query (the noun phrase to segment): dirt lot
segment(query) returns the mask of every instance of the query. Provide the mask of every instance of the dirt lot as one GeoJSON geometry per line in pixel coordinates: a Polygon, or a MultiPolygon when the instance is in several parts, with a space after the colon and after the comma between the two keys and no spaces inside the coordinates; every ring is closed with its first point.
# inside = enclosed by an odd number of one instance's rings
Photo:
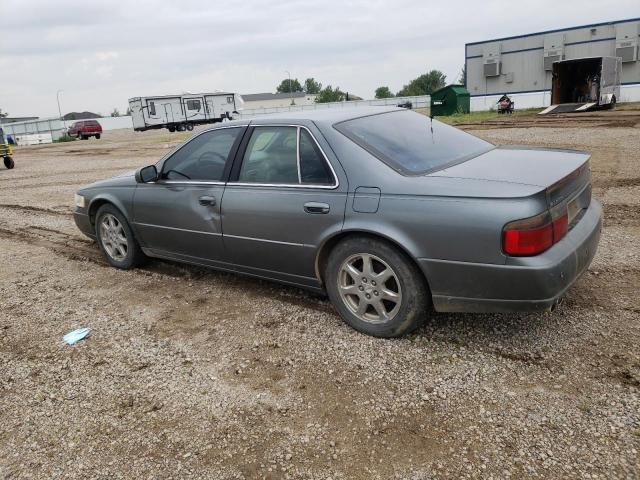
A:
{"type": "Polygon", "coordinates": [[[0,170],[0,478],[271,478],[355,479],[500,478],[640,478],[640,111],[626,111],[558,117],[515,117],[462,127],[495,142],[587,149],[593,152],[594,195],[605,203],[605,229],[595,262],[554,313],[510,315],[434,314],[417,334],[396,341],[368,338],[343,325],[326,299],[289,287],[155,260],[143,269],[125,272],[107,267],[96,245],[77,232],[70,214],[74,191],[81,185],[153,162],[177,142],[178,134],[107,131],[102,139],[17,149],[15,170],[0,170]],[[61,341],[64,333],[82,326],[92,327],[92,337],[71,348],[61,341]]]}

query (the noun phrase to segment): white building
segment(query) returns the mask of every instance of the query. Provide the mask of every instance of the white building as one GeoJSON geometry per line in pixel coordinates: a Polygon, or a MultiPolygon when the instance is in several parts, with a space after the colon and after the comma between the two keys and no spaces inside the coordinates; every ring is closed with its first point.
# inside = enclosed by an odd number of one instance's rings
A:
{"type": "Polygon", "coordinates": [[[268,93],[246,94],[241,95],[244,101],[243,109],[248,110],[265,109],[281,107],[287,107],[291,105],[293,101],[297,106],[314,104],[317,96],[316,94],[306,94],[302,92],[296,92],[292,93],[268,93]]]}

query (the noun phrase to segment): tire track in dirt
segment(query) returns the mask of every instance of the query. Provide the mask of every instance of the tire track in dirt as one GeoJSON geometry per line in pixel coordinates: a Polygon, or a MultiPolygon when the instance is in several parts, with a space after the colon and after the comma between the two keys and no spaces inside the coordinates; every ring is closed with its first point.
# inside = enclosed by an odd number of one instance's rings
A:
{"type": "Polygon", "coordinates": [[[640,210],[637,205],[619,204],[604,204],[604,226],[635,226],[640,225],[640,210]]]}
{"type": "Polygon", "coordinates": [[[4,208],[7,209],[20,211],[32,213],[43,213],[60,216],[71,216],[72,212],[71,208],[67,211],[50,209],[41,207],[29,206],[14,204],[0,204],[0,209],[4,208]]]}
{"type": "Polygon", "coordinates": [[[90,262],[100,266],[107,267],[108,265],[98,250],[96,245],[89,240],[80,239],[70,234],[57,230],[44,227],[32,226],[12,230],[0,227],[0,238],[12,241],[17,241],[45,248],[53,253],[74,261],[90,262]]]}

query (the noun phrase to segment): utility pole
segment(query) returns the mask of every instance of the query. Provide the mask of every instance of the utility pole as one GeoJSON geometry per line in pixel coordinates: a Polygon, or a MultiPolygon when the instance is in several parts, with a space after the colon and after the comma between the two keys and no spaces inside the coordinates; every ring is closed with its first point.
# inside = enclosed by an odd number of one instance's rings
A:
{"type": "Polygon", "coordinates": [[[61,109],[60,105],[59,96],[60,93],[63,93],[63,90],[58,90],[56,93],[57,102],[59,114],[59,119],[63,122],[63,126],[66,133],[66,123],[61,113],[61,109]]]}
{"type": "Polygon", "coordinates": [[[293,100],[293,96],[291,79],[291,75],[289,71],[286,71],[284,72],[288,74],[289,84],[289,92],[291,101],[290,105],[295,105],[295,101],[293,100]]]}

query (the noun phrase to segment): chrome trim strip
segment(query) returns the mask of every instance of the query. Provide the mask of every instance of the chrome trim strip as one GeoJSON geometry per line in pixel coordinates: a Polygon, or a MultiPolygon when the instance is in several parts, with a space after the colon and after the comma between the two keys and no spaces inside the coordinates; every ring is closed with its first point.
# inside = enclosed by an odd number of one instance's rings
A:
{"type": "Polygon", "coordinates": [[[184,232],[193,233],[216,236],[222,236],[222,233],[214,232],[208,232],[179,228],[166,226],[150,224],[137,222],[132,222],[136,225],[146,227],[158,228],[184,232]]]}
{"type": "Polygon", "coordinates": [[[160,185],[167,184],[177,184],[198,185],[211,185],[224,186],[226,182],[214,181],[209,181],[187,180],[182,181],[180,180],[162,180],[155,182],[146,182],[149,183],[156,183],[160,185]]]}
{"type": "Polygon", "coordinates": [[[301,185],[302,184],[301,175],[300,154],[300,127],[297,127],[297,142],[296,147],[297,167],[298,181],[301,185]]]}
{"type": "Polygon", "coordinates": [[[224,237],[234,238],[237,239],[254,241],[270,243],[285,245],[301,247],[305,246],[304,244],[288,242],[280,241],[250,237],[240,236],[234,235],[224,234],[224,237]]]}
{"type": "Polygon", "coordinates": [[[258,124],[250,123],[249,127],[271,127],[275,126],[280,127],[295,127],[301,129],[305,129],[309,134],[321,152],[325,161],[329,166],[335,183],[331,185],[295,184],[267,184],[249,183],[231,182],[227,183],[227,186],[235,185],[244,186],[276,187],[281,187],[321,189],[336,189],[340,185],[339,180],[334,168],[323,149],[312,132],[305,125],[291,124],[280,124],[276,123],[270,124],[258,124]]]}

